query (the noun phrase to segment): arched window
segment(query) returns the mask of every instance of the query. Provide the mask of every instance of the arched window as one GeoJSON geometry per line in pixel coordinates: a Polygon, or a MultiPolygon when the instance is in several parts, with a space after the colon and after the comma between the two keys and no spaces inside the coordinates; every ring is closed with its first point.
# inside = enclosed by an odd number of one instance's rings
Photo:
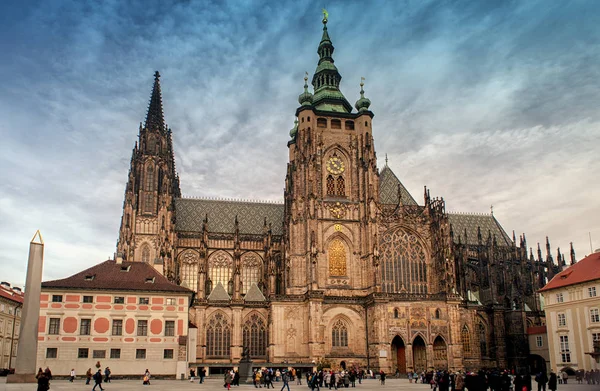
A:
{"type": "Polygon", "coordinates": [[[245,322],[243,328],[243,346],[248,347],[249,351],[250,357],[261,357],[266,356],[266,350],[268,337],[266,324],[262,317],[256,314],[252,314],[245,322]]]}
{"type": "Polygon", "coordinates": [[[481,323],[479,323],[478,326],[479,339],[481,356],[486,356],[488,355],[487,348],[487,339],[486,330],[485,326],[481,323]]]}
{"type": "Polygon", "coordinates": [[[142,262],[146,263],[150,263],[150,248],[148,244],[144,244],[142,247],[141,252],[141,258],[142,262]]]}
{"type": "Polygon", "coordinates": [[[206,336],[207,356],[212,357],[229,357],[230,355],[231,328],[227,318],[220,312],[218,312],[212,316],[207,323],[206,336]]]}
{"type": "Polygon", "coordinates": [[[468,327],[465,325],[462,330],[461,333],[461,340],[463,347],[463,354],[466,356],[470,356],[472,352],[471,347],[470,336],[468,327]]]}
{"type": "Polygon", "coordinates": [[[345,182],[343,177],[341,176],[340,176],[337,178],[336,195],[340,196],[344,196],[345,194],[345,182]]]}
{"type": "Polygon", "coordinates": [[[347,276],[346,255],[346,250],[344,245],[342,241],[338,239],[333,239],[329,245],[328,253],[329,265],[329,272],[330,276],[347,276]]]}
{"type": "Polygon", "coordinates": [[[397,318],[395,319],[399,318],[399,312],[397,308],[395,308],[394,311],[394,318],[397,318]]]}
{"type": "Polygon", "coordinates": [[[243,256],[241,261],[242,267],[241,271],[242,283],[242,294],[246,294],[250,288],[253,282],[258,285],[262,269],[261,259],[255,254],[251,253],[243,256]]]}
{"type": "Polygon", "coordinates": [[[154,189],[154,170],[152,166],[148,166],[146,170],[146,177],[145,190],[148,191],[153,191],[154,189]]]}
{"type": "Polygon", "coordinates": [[[438,309],[435,310],[434,318],[436,319],[440,319],[441,313],[442,312],[438,309]]]}
{"type": "Polygon", "coordinates": [[[327,188],[327,194],[328,196],[332,196],[336,195],[336,192],[335,181],[332,175],[329,175],[327,178],[326,182],[327,188]]]}
{"type": "Polygon", "coordinates": [[[419,293],[423,294],[427,293],[427,269],[425,252],[422,244],[416,236],[400,229],[385,232],[381,237],[380,244],[380,255],[382,262],[381,272],[382,274],[382,288],[384,292],[398,292],[419,293]]]}
{"type": "Polygon", "coordinates": [[[227,291],[228,288],[228,284],[231,278],[232,259],[230,255],[222,251],[220,251],[212,255],[209,259],[209,277],[212,282],[213,289],[217,286],[219,281],[227,291]]]}
{"type": "Polygon", "coordinates": [[[348,330],[346,324],[341,320],[337,320],[332,327],[332,347],[348,347],[348,330]]]}
{"type": "Polygon", "coordinates": [[[199,256],[196,252],[192,250],[188,250],[183,253],[180,258],[181,265],[180,269],[180,273],[181,285],[196,292],[197,292],[197,279],[199,256]]]}

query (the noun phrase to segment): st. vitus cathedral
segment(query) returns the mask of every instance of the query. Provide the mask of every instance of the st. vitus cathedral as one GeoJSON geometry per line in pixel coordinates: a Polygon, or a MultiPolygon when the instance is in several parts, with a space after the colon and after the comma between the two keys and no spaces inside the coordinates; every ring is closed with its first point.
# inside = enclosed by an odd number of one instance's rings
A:
{"type": "Polygon", "coordinates": [[[443,198],[432,198],[426,188],[421,202],[416,201],[386,163],[380,170],[375,153],[373,114],[361,84],[360,97],[353,108],[339,89],[341,78],[333,59],[334,48],[325,21],[318,51],[319,61],[311,82],[314,92],[309,92],[307,77],[288,144],[289,154],[283,203],[182,198],[176,170],[171,130],[165,125],[158,71],[156,75],[147,116],[132,154],[117,250],[125,260],[150,263],[170,279],[197,292],[190,313],[197,343],[191,366],[228,367],[239,362],[244,346],[256,364],[310,366],[319,362],[336,368],[354,366],[401,373],[437,368],[466,369],[493,367],[524,369],[528,364],[527,327],[545,323],[536,291],[566,262],[560,251],[555,265],[547,242],[544,260],[538,244],[537,258],[527,247],[525,235],[509,237],[492,214],[455,214],[446,212],[443,198]]]}

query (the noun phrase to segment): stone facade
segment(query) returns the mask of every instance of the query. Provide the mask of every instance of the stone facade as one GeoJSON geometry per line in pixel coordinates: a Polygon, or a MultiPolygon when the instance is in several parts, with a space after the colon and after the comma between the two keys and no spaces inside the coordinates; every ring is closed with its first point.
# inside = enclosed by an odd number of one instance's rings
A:
{"type": "Polygon", "coordinates": [[[432,198],[427,188],[419,205],[386,163],[380,171],[375,150],[373,114],[361,84],[361,97],[353,109],[339,89],[341,77],[333,61],[333,46],[325,22],[322,38],[318,48],[319,60],[312,82],[314,94],[309,92],[307,77],[288,146],[289,154],[283,204],[271,203],[180,198],[179,179],[175,173],[170,130],[162,125],[163,116],[157,75],[145,126],[140,126],[139,140],[133,154],[117,251],[128,260],[149,262],[172,280],[198,292],[189,316],[198,329],[195,366],[224,367],[238,363],[244,346],[249,346],[253,361],[280,365],[312,365],[320,362],[334,366],[351,366],[402,372],[432,368],[527,367],[528,354],[526,327],[543,323],[543,315],[535,292],[557,268],[549,252],[545,260],[529,252],[524,235],[510,238],[492,214],[448,214],[443,198],[432,198]],[[153,133],[167,149],[147,149],[147,140],[153,133]],[[158,177],[150,176],[143,164],[163,166],[158,177]],[[150,246],[150,257],[142,255],[142,246],[150,246]],[[143,207],[149,196],[152,208],[143,207]],[[160,118],[158,129],[153,118],[160,118]]]}
{"type": "Polygon", "coordinates": [[[9,283],[3,282],[0,285],[0,369],[14,368],[16,363],[17,347],[20,330],[21,317],[23,302],[23,293],[20,288],[14,287],[12,289],[9,283]]]}

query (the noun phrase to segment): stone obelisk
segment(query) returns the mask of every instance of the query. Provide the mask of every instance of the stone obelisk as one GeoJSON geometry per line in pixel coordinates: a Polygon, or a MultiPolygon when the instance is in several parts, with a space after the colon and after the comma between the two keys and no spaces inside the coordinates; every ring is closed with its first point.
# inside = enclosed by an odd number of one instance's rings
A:
{"type": "Polygon", "coordinates": [[[23,306],[15,369],[15,374],[7,376],[7,383],[37,383],[35,376],[37,373],[36,363],[37,359],[38,329],[40,306],[40,299],[43,262],[44,242],[38,229],[30,243],[28,263],[23,306]]]}

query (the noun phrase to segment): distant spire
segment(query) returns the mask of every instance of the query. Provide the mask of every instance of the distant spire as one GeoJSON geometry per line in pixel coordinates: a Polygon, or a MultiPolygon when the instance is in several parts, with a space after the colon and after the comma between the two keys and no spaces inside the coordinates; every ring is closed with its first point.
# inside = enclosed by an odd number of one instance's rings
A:
{"type": "Polygon", "coordinates": [[[157,70],[154,75],[155,79],[148,109],[145,125],[147,129],[164,131],[165,127],[162,103],[162,100],[160,84],[160,75],[157,70]]]}
{"type": "Polygon", "coordinates": [[[385,157],[385,166],[388,166],[388,156],[386,152],[385,157]]]}
{"type": "Polygon", "coordinates": [[[365,98],[364,93],[364,82],[365,78],[361,76],[361,80],[360,87],[361,87],[360,94],[361,97],[359,99],[355,104],[355,108],[360,112],[368,110],[370,105],[371,105],[371,101],[367,98],[365,98]]]}
{"type": "Polygon", "coordinates": [[[570,253],[571,265],[574,265],[576,263],[575,256],[575,252],[572,241],[571,243],[570,241],[570,253]]]}

